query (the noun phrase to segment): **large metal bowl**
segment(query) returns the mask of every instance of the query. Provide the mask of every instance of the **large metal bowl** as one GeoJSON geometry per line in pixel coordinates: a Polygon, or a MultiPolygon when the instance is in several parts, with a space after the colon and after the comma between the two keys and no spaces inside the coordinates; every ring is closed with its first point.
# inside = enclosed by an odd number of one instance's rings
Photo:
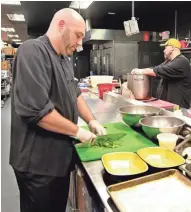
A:
{"type": "Polygon", "coordinates": [[[159,115],[162,109],[156,107],[144,105],[128,105],[130,106],[126,106],[119,109],[119,113],[121,114],[123,120],[127,125],[132,126],[140,126],[139,124],[139,120],[143,118],[148,116],[152,116],[159,115]]]}
{"type": "Polygon", "coordinates": [[[179,133],[185,124],[185,122],[178,118],[169,116],[155,116],[151,117],[146,117],[140,120],[139,122],[141,125],[143,130],[148,137],[152,138],[156,138],[156,136],[160,133],[170,133],[179,134],[179,133]]]}

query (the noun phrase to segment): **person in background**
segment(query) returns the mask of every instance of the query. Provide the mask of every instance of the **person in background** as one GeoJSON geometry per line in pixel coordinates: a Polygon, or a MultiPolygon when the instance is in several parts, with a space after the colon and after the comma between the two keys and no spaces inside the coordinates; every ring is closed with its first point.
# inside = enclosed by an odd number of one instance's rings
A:
{"type": "Polygon", "coordinates": [[[181,54],[180,50],[181,46],[180,42],[176,39],[171,38],[164,44],[160,46],[165,46],[164,53],[165,62],[153,68],[139,69],[136,68],[132,70],[131,74],[143,74],[147,75],[161,78],[157,92],[157,98],[176,104],[183,108],[187,108],[186,109],[190,108],[191,94],[191,67],[189,62],[187,58],[181,54]]]}
{"type": "Polygon", "coordinates": [[[74,137],[78,138],[82,142],[90,141],[96,137],[96,134],[101,135],[107,134],[104,127],[95,119],[83,98],[80,91],[76,86],[72,66],[68,57],[72,55],[76,48],[82,45],[82,40],[85,34],[85,23],[82,17],[74,10],[68,8],[58,11],[54,16],[46,34],[36,39],[29,40],[20,46],[16,54],[13,66],[12,107],[10,163],[14,170],[20,192],[20,204],[21,212],[64,212],[66,208],[68,196],[70,177],[70,173],[74,166],[74,156],[75,150],[73,145],[74,137]],[[77,126],[78,115],[87,122],[91,132],[77,126]]]}

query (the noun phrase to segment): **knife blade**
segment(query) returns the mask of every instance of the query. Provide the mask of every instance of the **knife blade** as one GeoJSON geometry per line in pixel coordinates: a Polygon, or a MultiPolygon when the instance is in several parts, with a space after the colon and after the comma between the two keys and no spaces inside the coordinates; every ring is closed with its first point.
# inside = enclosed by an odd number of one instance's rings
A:
{"type": "Polygon", "coordinates": [[[110,142],[115,141],[120,139],[126,135],[125,133],[117,133],[113,134],[109,134],[105,135],[97,136],[95,140],[96,142],[101,140],[105,140],[110,141],[110,142]]]}

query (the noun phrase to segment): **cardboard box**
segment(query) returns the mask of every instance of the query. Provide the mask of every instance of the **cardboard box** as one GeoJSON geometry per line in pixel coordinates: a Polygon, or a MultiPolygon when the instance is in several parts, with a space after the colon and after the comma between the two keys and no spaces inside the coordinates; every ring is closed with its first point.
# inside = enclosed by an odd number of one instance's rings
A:
{"type": "Polygon", "coordinates": [[[2,52],[6,55],[13,55],[14,53],[14,48],[10,47],[6,47],[2,49],[2,52]]]}
{"type": "Polygon", "coordinates": [[[1,70],[9,70],[9,65],[8,61],[2,61],[1,64],[1,70]]]}

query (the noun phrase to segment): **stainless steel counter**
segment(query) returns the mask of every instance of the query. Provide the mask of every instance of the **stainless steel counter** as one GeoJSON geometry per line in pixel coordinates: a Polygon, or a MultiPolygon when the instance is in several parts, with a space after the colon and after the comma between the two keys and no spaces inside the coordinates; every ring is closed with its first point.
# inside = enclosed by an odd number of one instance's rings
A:
{"type": "MultiPolygon", "coordinates": [[[[108,99],[104,101],[99,99],[97,95],[92,93],[93,92],[86,92],[88,93],[83,93],[83,96],[86,102],[91,110],[93,114],[100,123],[102,124],[110,122],[118,122],[122,121],[121,117],[118,111],[118,108],[124,106],[128,104],[135,104],[134,100],[130,100],[130,99],[127,100],[120,96],[119,95],[112,99],[108,99]]],[[[95,161],[93,162],[84,162],[82,163],[85,169],[89,176],[89,177],[98,193],[104,205],[107,212],[116,212],[118,211],[112,201],[108,193],[107,192],[107,188],[104,182],[102,175],[104,169],[101,161],[95,161]]],[[[83,120],[79,118],[78,123],[79,126],[83,126],[87,124],[83,121],[83,120]]],[[[141,104],[139,101],[137,104],[141,104]]]]}
{"type": "MultiPolygon", "coordinates": [[[[137,105],[147,105],[146,103],[132,99],[128,99],[123,97],[120,95],[115,94],[115,93],[110,92],[108,93],[104,93],[103,98],[104,102],[109,103],[113,103],[117,106],[119,107],[125,102],[126,104],[137,105]]],[[[179,118],[183,120],[187,125],[191,126],[191,118],[189,118],[185,116],[177,116],[177,114],[167,110],[163,109],[162,114],[160,115],[174,116],[179,118]]]]}
{"type": "MultiPolygon", "coordinates": [[[[102,124],[110,122],[117,122],[122,121],[122,120],[119,113],[118,112],[118,108],[122,106],[124,106],[128,104],[132,105],[141,104],[146,104],[135,100],[127,99],[126,99],[119,95],[112,94],[112,93],[108,94],[104,94],[104,101],[100,100],[97,95],[87,92],[89,93],[83,93],[84,98],[89,107],[94,115],[98,121],[102,124]]],[[[104,169],[102,164],[101,161],[95,161],[93,162],[86,162],[82,163],[85,169],[89,176],[89,177],[98,193],[104,205],[107,212],[114,212],[118,211],[112,201],[111,201],[110,197],[107,192],[107,188],[104,182],[102,175],[104,169]]],[[[168,111],[164,110],[162,115],[173,115],[173,113],[168,111]]],[[[85,122],[79,118],[78,125],[81,126],[85,125],[85,122]]]]}
{"type": "MultiPolygon", "coordinates": [[[[98,193],[105,207],[107,212],[113,212],[117,211],[114,204],[111,202],[110,197],[107,192],[105,183],[104,182],[102,177],[102,173],[104,169],[101,161],[95,161],[93,162],[84,162],[83,165],[85,169],[89,176],[89,177],[98,193]]],[[[91,96],[91,98],[87,98],[89,94],[85,93],[86,94],[83,94],[85,100],[91,110],[93,114],[100,123],[102,124],[110,122],[117,122],[122,121],[122,120],[119,113],[118,112],[118,107],[114,104],[110,103],[106,103],[95,96],[91,96]]],[[[79,117],[78,124],[78,125],[83,126],[85,125],[85,122],[81,119],[79,117]]]]}

